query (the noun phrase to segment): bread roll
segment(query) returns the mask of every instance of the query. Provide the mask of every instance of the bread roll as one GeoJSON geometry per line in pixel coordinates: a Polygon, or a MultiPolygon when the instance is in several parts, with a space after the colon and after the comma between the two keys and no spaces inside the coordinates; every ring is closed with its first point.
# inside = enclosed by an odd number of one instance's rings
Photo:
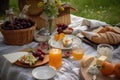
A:
{"type": "Polygon", "coordinates": [[[65,28],[67,29],[63,30],[63,33],[68,34],[72,34],[73,30],[72,28],[65,28]]]}
{"type": "Polygon", "coordinates": [[[83,57],[83,59],[81,61],[82,68],[83,67],[88,67],[94,59],[94,57],[92,56],[87,56],[83,57]]]}

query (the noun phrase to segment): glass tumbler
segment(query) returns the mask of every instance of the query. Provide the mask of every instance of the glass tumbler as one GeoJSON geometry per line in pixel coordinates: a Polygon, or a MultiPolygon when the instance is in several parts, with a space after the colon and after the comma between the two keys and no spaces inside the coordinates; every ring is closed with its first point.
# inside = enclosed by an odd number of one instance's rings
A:
{"type": "Polygon", "coordinates": [[[81,45],[75,44],[73,44],[72,47],[72,58],[75,60],[79,60],[83,58],[84,54],[84,52],[82,44],[81,45]]]}
{"type": "Polygon", "coordinates": [[[49,66],[55,69],[59,69],[61,67],[62,63],[62,51],[59,49],[50,49],[49,52],[49,66]]]}
{"type": "Polygon", "coordinates": [[[102,56],[102,55],[106,56],[108,61],[111,61],[113,54],[112,55],[113,47],[111,45],[107,44],[99,44],[97,47],[98,57],[102,56]]]}

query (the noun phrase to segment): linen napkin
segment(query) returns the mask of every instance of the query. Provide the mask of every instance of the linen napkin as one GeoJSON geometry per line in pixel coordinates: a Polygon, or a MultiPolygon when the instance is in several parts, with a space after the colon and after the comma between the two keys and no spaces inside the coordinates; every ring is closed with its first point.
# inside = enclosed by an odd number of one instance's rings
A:
{"type": "Polygon", "coordinates": [[[113,51],[113,55],[112,60],[114,62],[120,62],[120,44],[119,47],[113,51]]]}
{"type": "Polygon", "coordinates": [[[16,52],[12,53],[3,55],[9,62],[14,63],[15,62],[21,57],[28,54],[28,52],[16,52]]]}
{"type": "Polygon", "coordinates": [[[73,28],[73,33],[74,35],[78,33],[82,30],[86,30],[96,28],[100,26],[104,26],[109,25],[105,22],[100,21],[96,20],[88,19],[85,18],[72,15],[71,16],[71,25],[70,23],[69,27],[73,28]]]}

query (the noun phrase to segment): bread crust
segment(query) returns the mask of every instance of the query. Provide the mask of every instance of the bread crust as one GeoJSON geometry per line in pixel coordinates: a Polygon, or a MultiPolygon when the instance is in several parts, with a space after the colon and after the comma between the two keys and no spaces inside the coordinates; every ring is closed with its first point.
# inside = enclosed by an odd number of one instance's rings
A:
{"type": "Polygon", "coordinates": [[[104,33],[99,33],[99,34],[101,37],[101,42],[99,43],[107,43],[107,41],[106,37],[104,33]]]}
{"type": "Polygon", "coordinates": [[[110,44],[114,44],[115,43],[115,39],[114,41],[112,34],[114,33],[112,32],[108,32],[106,33],[109,39],[110,43],[110,44]]]}
{"type": "Polygon", "coordinates": [[[87,56],[83,57],[83,59],[81,61],[82,68],[83,67],[87,67],[94,61],[94,57],[92,56],[87,56]]]}
{"type": "Polygon", "coordinates": [[[113,31],[111,34],[112,38],[113,36],[114,44],[117,44],[117,39],[115,38],[118,38],[114,35],[116,35],[113,31]]]}
{"type": "Polygon", "coordinates": [[[87,32],[87,31],[84,31],[82,33],[83,35],[93,42],[99,44],[101,43],[111,44],[114,45],[120,43],[120,28],[117,27],[110,27],[110,26],[107,26],[103,28],[98,28],[99,30],[96,30],[96,32],[87,32]],[[97,33],[96,33],[97,32],[97,33]]]}

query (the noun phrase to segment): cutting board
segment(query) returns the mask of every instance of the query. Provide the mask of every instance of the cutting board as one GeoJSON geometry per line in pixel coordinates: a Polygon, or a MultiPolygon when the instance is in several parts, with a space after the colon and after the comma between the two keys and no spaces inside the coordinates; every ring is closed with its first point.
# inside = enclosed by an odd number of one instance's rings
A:
{"type": "MultiPolygon", "coordinates": [[[[31,65],[31,66],[27,64],[21,63],[21,62],[17,60],[14,64],[21,67],[31,68],[40,66],[48,63],[49,61],[49,55],[45,55],[44,59],[42,60],[44,61],[39,60],[34,63],[36,64],[31,65]]],[[[27,48],[23,50],[20,51],[22,51],[29,52],[30,50],[31,49],[27,48]]],[[[32,49],[35,50],[36,50],[36,48],[32,49]]]]}
{"type": "Polygon", "coordinates": [[[17,60],[14,64],[15,64],[22,67],[31,68],[40,66],[45,64],[48,63],[49,59],[49,56],[47,55],[45,55],[45,57],[43,61],[39,60],[36,62],[34,63],[36,64],[31,65],[31,66],[27,64],[21,63],[21,62],[17,60]]]}
{"type": "MultiPolygon", "coordinates": [[[[92,80],[93,75],[92,75],[87,72],[88,68],[87,66],[86,68],[80,67],[80,73],[82,80],[92,80]]],[[[109,76],[105,76],[100,73],[100,74],[97,75],[97,79],[95,80],[120,80],[120,77],[119,79],[115,77],[114,76],[114,75],[109,76]]],[[[92,65],[96,63],[96,61],[95,61],[90,64],[91,65],[92,65]]]]}

